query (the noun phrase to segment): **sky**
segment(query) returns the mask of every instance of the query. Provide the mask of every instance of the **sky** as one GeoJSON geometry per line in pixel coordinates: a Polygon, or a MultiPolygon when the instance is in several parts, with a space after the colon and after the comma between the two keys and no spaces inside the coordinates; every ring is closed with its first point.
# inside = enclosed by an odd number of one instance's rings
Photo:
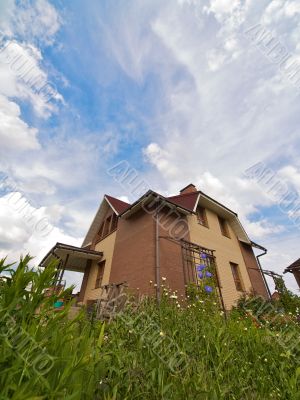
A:
{"type": "MultiPolygon", "coordinates": [[[[137,199],[131,187],[113,178],[110,172],[118,163],[126,163],[148,187],[164,195],[177,194],[180,189],[190,183],[236,212],[252,240],[267,248],[268,252],[261,260],[264,268],[280,273],[299,257],[300,195],[299,123],[300,35],[300,3],[296,0],[146,0],[116,1],[0,0],[0,256],[16,261],[22,254],[31,253],[37,262],[57,241],[80,246],[105,192],[129,202],[137,199]]],[[[290,273],[284,279],[291,290],[296,291],[297,285],[290,273]]]]}

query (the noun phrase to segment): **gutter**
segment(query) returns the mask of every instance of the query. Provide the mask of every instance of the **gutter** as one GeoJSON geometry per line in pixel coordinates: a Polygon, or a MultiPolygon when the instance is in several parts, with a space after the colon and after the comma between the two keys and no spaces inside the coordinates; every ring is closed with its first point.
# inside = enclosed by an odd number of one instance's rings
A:
{"type": "Polygon", "coordinates": [[[263,278],[265,285],[266,288],[269,296],[270,301],[272,297],[266,278],[264,272],[263,272],[259,258],[267,254],[267,249],[263,248],[263,253],[260,254],[256,256],[257,261],[259,269],[263,278]]]}
{"type": "Polygon", "coordinates": [[[159,248],[159,225],[158,221],[159,209],[159,202],[157,202],[156,210],[155,215],[155,251],[156,249],[155,256],[155,266],[156,286],[156,298],[159,305],[160,303],[161,298],[160,281],[160,269],[159,248]]]}

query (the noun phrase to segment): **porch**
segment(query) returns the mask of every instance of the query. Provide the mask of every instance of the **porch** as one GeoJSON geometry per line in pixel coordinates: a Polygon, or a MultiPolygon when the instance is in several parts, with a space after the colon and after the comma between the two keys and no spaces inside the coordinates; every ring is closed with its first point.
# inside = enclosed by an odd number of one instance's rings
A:
{"type": "MultiPolygon", "coordinates": [[[[39,267],[45,268],[56,260],[57,264],[57,268],[53,284],[49,291],[59,292],[65,289],[66,283],[64,277],[65,271],[79,272],[84,274],[93,262],[99,262],[103,256],[103,252],[95,251],[61,243],[57,243],[46,255],[39,264],[39,267]]],[[[84,285],[84,278],[78,295],[75,303],[81,302],[83,294],[82,289],[84,285]]]]}

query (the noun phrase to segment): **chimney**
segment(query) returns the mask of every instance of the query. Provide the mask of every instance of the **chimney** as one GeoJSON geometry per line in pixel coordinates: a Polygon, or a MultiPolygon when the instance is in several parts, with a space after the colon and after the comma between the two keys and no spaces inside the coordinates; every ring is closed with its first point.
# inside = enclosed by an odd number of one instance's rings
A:
{"type": "Polygon", "coordinates": [[[192,193],[197,192],[197,188],[194,186],[196,185],[190,184],[188,185],[182,189],[180,190],[180,194],[192,193]]]}

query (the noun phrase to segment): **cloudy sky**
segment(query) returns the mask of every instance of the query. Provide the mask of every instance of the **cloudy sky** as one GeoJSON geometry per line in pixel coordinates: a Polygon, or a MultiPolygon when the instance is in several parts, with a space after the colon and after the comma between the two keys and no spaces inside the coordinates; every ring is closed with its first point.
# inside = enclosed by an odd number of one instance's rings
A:
{"type": "MultiPolygon", "coordinates": [[[[0,255],[13,260],[28,252],[39,259],[58,241],[80,245],[102,197],[106,193],[132,201],[135,197],[131,190],[113,179],[107,171],[124,159],[152,189],[165,194],[176,194],[180,188],[191,182],[208,194],[238,212],[252,240],[268,248],[268,254],[262,259],[264,267],[279,272],[299,257],[300,183],[299,86],[296,67],[300,64],[300,5],[298,0],[183,0],[79,1],[65,2],[61,0],[0,0],[0,255]]],[[[291,289],[296,290],[294,279],[290,276],[285,279],[291,289]]]]}

